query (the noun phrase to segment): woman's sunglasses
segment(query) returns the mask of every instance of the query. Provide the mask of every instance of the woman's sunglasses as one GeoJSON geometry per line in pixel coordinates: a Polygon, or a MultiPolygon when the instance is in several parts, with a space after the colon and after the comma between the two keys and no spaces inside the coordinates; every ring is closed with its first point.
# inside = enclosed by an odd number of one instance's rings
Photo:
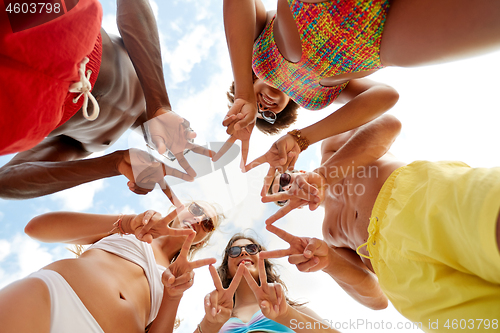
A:
{"type": "Polygon", "coordinates": [[[274,124],[277,118],[277,116],[275,112],[269,110],[265,111],[258,110],[258,113],[261,114],[262,118],[262,119],[271,124],[274,124]]]}
{"type": "Polygon", "coordinates": [[[206,213],[202,207],[200,206],[195,202],[193,202],[188,206],[188,210],[192,215],[197,217],[200,216],[204,216],[204,217],[201,222],[202,229],[207,232],[211,232],[215,230],[215,227],[213,221],[206,213]]]}
{"type": "Polygon", "coordinates": [[[260,252],[260,246],[254,243],[243,246],[234,246],[230,247],[227,251],[228,256],[232,258],[235,258],[241,255],[242,251],[242,248],[245,248],[245,251],[250,255],[254,255],[260,252]]]}

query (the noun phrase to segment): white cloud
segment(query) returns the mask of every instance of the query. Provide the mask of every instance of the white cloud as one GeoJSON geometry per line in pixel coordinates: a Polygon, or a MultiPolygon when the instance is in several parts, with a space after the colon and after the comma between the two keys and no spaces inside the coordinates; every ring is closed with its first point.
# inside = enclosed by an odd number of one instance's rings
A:
{"type": "Polygon", "coordinates": [[[53,194],[50,199],[61,202],[62,209],[66,210],[77,211],[83,211],[88,209],[93,206],[93,199],[96,193],[101,190],[105,187],[104,179],[100,179],[92,182],[83,184],[54,194],[53,194]]]}
{"type": "Polygon", "coordinates": [[[2,239],[1,241],[0,239],[0,262],[2,261],[10,254],[11,250],[11,244],[7,241],[2,239]]]}
{"type": "Polygon", "coordinates": [[[170,78],[173,85],[180,82],[187,80],[191,71],[196,64],[200,63],[202,59],[206,58],[209,54],[208,52],[214,43],[211,32],[204,25],[196,25],[190,32],[185,35],[178,41],[177,45],[173,51],[169,52],[165,49],[165,55],[164,60],[169,64],[172,77],[170,78]]]}

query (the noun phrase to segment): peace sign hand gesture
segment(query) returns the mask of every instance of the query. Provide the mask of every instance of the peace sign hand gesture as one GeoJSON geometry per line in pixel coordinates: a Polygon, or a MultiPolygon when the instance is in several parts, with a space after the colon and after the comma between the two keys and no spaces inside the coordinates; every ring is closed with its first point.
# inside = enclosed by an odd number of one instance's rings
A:
{"type": "Polygon", "coordinates": [[[234,304],[233,303],[233,296],[240,283],[243,273],[243,265],[240,265],[228,288],[224,289],[219,276],[215,268],[210,264],[209,269],[214,282],[215,290],[205,296],[205,319],[212,325],[222,326],[230,318],[234,304]]]}
{"type": "Polygon", "coordinates": [[[196,233],[192,232],[186,239],[183,244],[179,255],[174,262],[164,272],[162,276],[162,281],[165,286],[165,291],[169,297],[182,297],[184,291],[185,291],[191,287],[193,283],[194,274],[193,269],[216,263],[216,258],[210,258],[202,259],[190,262],[187,258],[189,250],[196,233]]]}
{"type": "Polygon", "coordinates": [[[169,227],[168,225],[177,215],[176,209],[166,216],[167,217],[162,218],[161,214],[153,210],[149,210],[128,219],[129,218],[124,218],[123,223],[123,229],[126,233],[135,234],[136,238],[142,241],[149,243],[154,239],[158,237],[167,235],[176,236],[187,236],[191,234],[192,230],[188,229],[174,229],[169,227]]]}
{"type": "Polygon", "coordinates": [[[267,176],[266,176],[264,185],[261,192],[261,196],[264,196],[267,192],[276,172],[276,171],[283,172],[286,170],[292,170],[296,162],[301,151],[297,142],[292,135],[287,134],[276,141],[266,153],[245,166],[245,172],[249,171],[254,168],[264,163],[268,163],[270,167],[267,176]]]}
{"type": "MultiPolygon", "coordinates": [[[[288,200],[287,204],[266,220],[266,224],[271,224],[286,215],[294,209],[308,205],[311,211],[316,210],[324,200],[325,196],[326,181],[323,176],[315,172],[307,172],[305,173],[297,173],[294,180],[289,189],[288,190],[269,195],[267,193],[263,195],[262,202],[271,202],[288,200]]],[[[270,183],[264,186],[269,187],[270,183]]]]}
{"type": "Polygon", "coordinates": [[[321,270],[328,266],[330,259],[330,249],[327,243],[322,240],[315,238],[303,237],[299,237],[292,235],[281,229],[273,225],[267,225],[266,229],[290,244],[290,248],[286,249],[267,251],[259,253],[259,258],[263,258],[267,259],[272,258],[278,258],[288,256],[289,263],[296,265],[297,269],[302,272],[313,272],[321,270]]]}
{"type": "Polygon", "coordinates": [[[277,321],[278,317],[286,317],[289,308],[282,285],[278,283],[268,283],[265,268],[264,259],[259,256],[259,260],[258,262],[260,285],[259,286],[245,265],[243,275],[249,286],[258,300],[262,313],[268,318],[277,321]]]}

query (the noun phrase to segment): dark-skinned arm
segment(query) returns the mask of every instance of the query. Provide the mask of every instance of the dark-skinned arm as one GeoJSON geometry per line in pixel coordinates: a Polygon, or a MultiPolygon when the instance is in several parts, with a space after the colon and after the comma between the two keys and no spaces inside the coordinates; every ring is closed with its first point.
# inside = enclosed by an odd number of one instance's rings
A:
{"type": "Polygon", "coordinates": [[[148,0],[117,0],[117,24],[125,46],[131,59],[143,89],[146,101],[146,108],[148,119],[153,118],[159,109],[163,109],[163,112],[168,112],[172,108],[168,97],[164,79],[159,37],[156,21],[148,0]]]}
{"type": "Polygon", "coordinates": [[[343,106],[327,117],[320,121],[301,130],[303,136],[307,138],[311,144],[358,127],[371,121],[378,117],[393,107],[399,98],[398,93],[392,87],[363,78],[351,80],[335,102],[345,103],[343,106]]]}
{"type": "Polygon", "coordinates": [[[58,137],[47,138],[32,149],[19,153],[10,161],[0,168],[0,197],[4,199],[28,199],[53,193],[99,179],[120,175],[117,167],[122,159],[123,152],[118,152],[92,159],[82,159],[92,154],[83,149],[80,143],[66,136],[56,136],[58,137]]]}

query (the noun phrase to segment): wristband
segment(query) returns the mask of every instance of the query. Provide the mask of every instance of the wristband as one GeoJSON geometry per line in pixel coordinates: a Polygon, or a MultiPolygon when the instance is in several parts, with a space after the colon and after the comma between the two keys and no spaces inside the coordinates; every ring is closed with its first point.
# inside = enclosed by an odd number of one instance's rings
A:
{"type": "Polygon", "coordinates": [[[203,333],[201,329],[201,322],[200,322],[197,327],[199,332],[199,333],[203,333]]]}
{"type": "Polygon", "coordinates": [[[116,232],[121,236],[125,235],[126,234],[123,229],[122,226],[122,221],[125,214],[120,214],[116,222],[113,223],[113,228],[110,232],[109,230],[109,234],[112,234],[116,232]]]}
{"type": "Polygon", "coordinates": [[[302,135],[300,130],[295,129],[287,133],[294,137],[294,138],[298,144],[301,151],[301,152],[307,149],[309,145],[309,141],[306,137],[302,135]]]}

